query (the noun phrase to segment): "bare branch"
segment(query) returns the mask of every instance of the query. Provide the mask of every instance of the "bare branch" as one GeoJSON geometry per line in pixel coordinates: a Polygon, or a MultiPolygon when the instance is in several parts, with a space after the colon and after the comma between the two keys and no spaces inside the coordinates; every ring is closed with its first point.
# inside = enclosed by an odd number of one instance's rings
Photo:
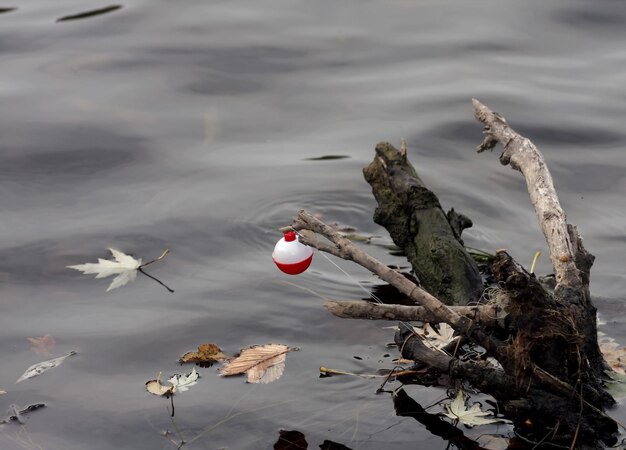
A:
{"type": "MultiPolygon", "coordinates": [[[[363,301],[335,301],[331,300],[324,303],[324,307],[331,313],[337,317],[355,319],[407,321],[417,320],[437,324],[438,318],[431,314],[423,306],[410,306],[394,304],[380,304],[363,301]]],[[[490,327],[503,326],[506,313],[502,307],[497,305],[479,305],[475,306],[449,306],[451,310],[460,315],[468,317],[474,321],[477,325],[490,327]]]]}
{"type": "Polygon", "coordinates": [[[514,169],[520,171],[526,179],[529,195],[548,245],[552,264],[556,276],[557,290],[559,285],[572,289],[582,286],[582,281],[576,263],[577,250],[579,246],[571,240],[565,213],[561,207],[554,185],[552,177],[541,153],[530,140],[520,135],[510,127],[504,118],[491,110],[474,98],[473,103],[476,118],[485,125],[486,138],[478,147],[478,152],[488,149],[492,149],[497,141],[503,145],[504,150],[500,157],[500,162],[504,165],[509,165],[514,169]]]}
{"type": "Polygon", "coordinates": [[[295,218],[292,227],[306,237],[306,243],[320,249],[320,243],[318,239],[302,233],[305,229],[321,235],[331,241],[336,247],[333,251],[335,255],[347,260],[351,260],[379,276],[382,280],[387,282],[425,308],[439,322],[446,322],[459,333],[468,336],[487,349],[491,354],[495,354],[499,344],[491,337],[486,334],[469,318],[458,314],[433,296],[406,278],[398,271],[390,268],[366,253],[331,227],[302,209],[295,218]]]}

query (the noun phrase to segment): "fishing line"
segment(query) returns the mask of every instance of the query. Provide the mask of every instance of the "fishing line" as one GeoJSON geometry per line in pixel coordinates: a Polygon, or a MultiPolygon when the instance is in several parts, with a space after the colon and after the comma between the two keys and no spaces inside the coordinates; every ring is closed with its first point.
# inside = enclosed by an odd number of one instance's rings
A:
{"type": "Polygon", "coordinates": [[[347,272],[337,264],[333,261],[326,255],[322,251],[318,250],[318,254],[319,254],[338,269],[352,281],[368,295],[372,297],[376,302],[380,304],[384,304],[375,294],[363,286],[359,281],[354,278],[347,272]]]}

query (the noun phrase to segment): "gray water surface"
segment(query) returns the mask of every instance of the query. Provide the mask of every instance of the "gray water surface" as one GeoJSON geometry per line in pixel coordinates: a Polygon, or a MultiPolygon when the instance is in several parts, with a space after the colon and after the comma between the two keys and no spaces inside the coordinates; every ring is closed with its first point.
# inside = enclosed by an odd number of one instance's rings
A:
{"type": "MultiPolygon", "coordinates": [[[[204,342],[216,342],[229,354],[253,344],[282,343],[302,349],[288,355],[284,377],[270,385],[249,385],[241,378],[221,379],[214,368],[202,369],[200,383],[175,397],[175,423],[192,448],[271,449],[281,429],[302,431],[312,449],[328,438],[354,449],[419,448],[445,449],[447,442],[432,436],[412,419],[396,417],[389,395],[374,395],[381,381],[348,377],[318,378],[318,366],[367,373],[392,366],[389,323],[340,320],[327,314],[320,297],[358,299],[366,294],[327,260],[316,255],[311,270],[298,277],[283,276],[269,258],[281,228],[302,208],[321,214],[325,220],[356,226],[361,233],[387,236],[371,219],[376,204],[360,170],[371,161],[376,142],[408,139],[410,159],[444,205],[467,213],[476,225],[466,233],[466,244],[489,251],[505,247],[519,262],[529,265],[537,249],[548,254],[520,174],[500,165],[496,154],[475,154],[482,128],[473,118],[470,100],[474,96],[499,112],[543,150],[570,221],[578,225],[589,251],[598,256],[591,278],[607,333],[625,345],[626,157],[624,153],[626,109],[626,6],[622,1],[476,2],[447,1],[157,0],[124,2],[118,10],[82,19],[56,22],[60,18],[110,5],[86,0],[26,0],[0,6],[18,8],[0,14],[0,371],[0,409],[44,401],[48,408],[32,413],[25,429],[11,423],[0,430],[1,449],[173,449],[163,430],[175,431],[167,410],[169,402],[146,393],[143,384],[162,370],[165,377],[179,371],[178,356],[204,342]],[[107,293],[108,280],[94,280],[64,267],[107,257],[108,246],[150,260],[169,247],[171,255],[148,271],[176,289],[173,295],[146,277],[107,293]],[[46,358],[31,351],[27,337],[54,335],[54,357],[75,350],[79,354],[39,377],[13,384],[27,367],[46,358]],[[327,155],[349,156],[334,160],[308,160],[327,155]]],[[[342,261],[336,262],[366,287],[379,282],[362,268],[342,261]]],[[[408,392],[425,406],[446,397],[439,389],[412,389],[408,392]]],[[[366,248],[388,264],[407,264],[378,246],[366,248]]],[[[550,272],[548,257],[541,257],[537,272],[550,272]]],[[[621,405],[611,413],[625,423],[626,411],[621,405]]],[[[473,438],[486,431],[465,430],[473,438]]]]}

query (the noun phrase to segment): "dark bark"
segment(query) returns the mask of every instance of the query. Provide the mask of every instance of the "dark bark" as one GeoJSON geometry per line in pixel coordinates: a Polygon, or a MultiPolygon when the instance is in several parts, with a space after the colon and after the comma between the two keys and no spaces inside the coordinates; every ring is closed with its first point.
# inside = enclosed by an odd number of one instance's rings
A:
{"type": "Polygon", "coordinates": [[[479,298],[483,288],[482,280],[476,263],[466,251],[461,240],[460,235],[463,229],[471,226],[471,221],[461,214],[451,211],[446,216],[436,195],[426,187],[406,157],[406,152],[397,150],[389,143],[381,143],[376,146],[376,156],[371,164],[364,169],[364,176],[371,186],[378,205],[374,217],[375,222],[385,227],[396,244],[403,250],[423,288],[446,304],[464,305],[479,298]]]}
{"type": "Polygon", "coordinates": [[[512,420],[519,434],[532,441],[539,441],[546,436],[546,430],[557,430],[548,442],[553,444],[569,446],[577,433],[580,437],[579,448],[602,448],[600,442],[611,446],[615,443],[616,423],[595,406],[603,403],[600,393],[583,388],[582,395],[569,385],[558,385],[552,380],[539,377],[522,379],[485,363],[463,362],[453,357],[426,347],[418,337],[406,326],[400,323],[400,330],[396,333],[395,342],[404,358],[421,362],[442,373],[447,373],[451,378],[464,380],[483,392],[492,395],[502,407],[508,419],[512,420]]]}

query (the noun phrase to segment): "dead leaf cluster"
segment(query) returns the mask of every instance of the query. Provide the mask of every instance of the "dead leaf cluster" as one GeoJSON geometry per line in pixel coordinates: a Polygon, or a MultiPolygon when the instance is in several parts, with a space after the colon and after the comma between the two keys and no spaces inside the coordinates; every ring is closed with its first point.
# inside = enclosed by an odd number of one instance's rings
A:
{"type": "Polygon", "coordinates": [[[161,384],[161,378],[162,374],[160,371],[156,379],[149,381],[145,383],[147,391],[155,395],[169,397],[178,391],[183,392],[187,391],[192,386],[196,384],[199,377],[200,377],[194,367],[190,373],[186,374],[174,374],[167,382],[167,384],[161,384]]]}
{"type": "MultiPolygon", "coordinates": [[[[179,363],[195,363],[201,365],[209,365],[219,362],[230,361],[218,371],[221,376],[229,376],[246,374],[248,383],[269,383],[277,380],[282,376],[285,366],[286,353],[297,349],[280,344],[270,344],[253,346],[243,349],[238,357],[234,358],[223,353],[217,344],[206,343],[198,346],[198,352],[187,352],[179,358],[179,363]]],[[[146,390],[155,395],[169,398],[177,392],[184,392],[197,383],[199,375],[194,367],[189,374],[174,374],[167,382],[161,383],[161,371],[156,378],[145,383],[146,390]]]]}

